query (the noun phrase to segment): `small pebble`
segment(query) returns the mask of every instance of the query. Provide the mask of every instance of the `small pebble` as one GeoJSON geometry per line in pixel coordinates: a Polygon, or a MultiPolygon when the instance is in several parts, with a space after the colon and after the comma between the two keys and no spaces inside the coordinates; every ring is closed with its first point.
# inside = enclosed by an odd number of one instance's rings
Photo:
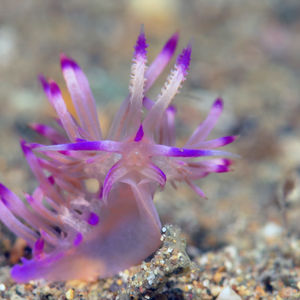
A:
{"type": "Polygon", "coordinates": [[[227,286],[229,287],[225,287],[220,293],[216,300],[242,300],[242,298],[236,293],[231,289],[231,287],[227,286]]]}
{"type": "Polygon", "coordinates": [[[236,247],[234,246],[228,246],[224,249],[225,251],[225,252],[229,254],[229,256],[233,259],[237,257],[238,255],[238,251],[236,247]]]}
{"type": "Polygon", "coordinates": [[[68,300],[72,300],[74,297],[74,290],[73,289],[69,289],[66,293],[65,295],[67,299],[68,300]]]}
{"type": "Polygon", "coordinates": [[[279,238],[283,231],[282,227],[277,224],[273,222],[269,222],[263,227],[262,232],[263,235],[266,239],[279,238]]]}
{"type": "Polygon", "coordinates": [[[203,282],[203,286],[208,288],[210,284],[209,280],[204,280],[203,282]]]}

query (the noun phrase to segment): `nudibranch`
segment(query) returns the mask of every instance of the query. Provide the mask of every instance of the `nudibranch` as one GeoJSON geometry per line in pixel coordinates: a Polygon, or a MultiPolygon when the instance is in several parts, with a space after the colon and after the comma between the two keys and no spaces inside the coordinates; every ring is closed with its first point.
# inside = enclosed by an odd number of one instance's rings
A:
{"type": "Polygon", "coordinates": [[[229,152],[215,149],[231,143],[235,140],[235,135],[206,140],[223,110],[223,100],[216,99],[206,119],[199,125],[183,147],[176,146],[175,131],[175,121],[176,109],[171,103],[186,78],[190,66],[191,50],[190,44],[182,50],[164,86],[156,99],[152,100],[146,94],[175,54],[178,38],[177,32],[168,40],[159,54],[147,68],[147,45],[144,32],[140,31],[134,50],[129,93],[121,105],[104,139],[99,121],[95,102],[87,78],[75,61],[62,53],[61,58],[61,67],[65,81],[76,111],[77,118],[68,111],[59,87],[55,82],[40,76],[40,80],[45,93],[57,116],[58,129],[42,124],[30,124],[31,128],[49,140],[49,144],[45,145],[21,141],[21,148],[38,182],[37,187],[31,195],[25,193],[23,201],[1,183],[0,188],[0,217],[4,224],[18,236],[25,240],[32,249],[32,259],[21,258],[21,264],[13,266],[11,274],[13,279],[18,282],[41,279],[50,281],[79,279],[90,280],[111,276],[142,261],[160,246],[161,223],[153,201],[155,192],[168,182],[175,186],[177,182],[184,181],[203,198],[205,194],[194,182],[209,174],[229,171],[231,163],[229,152]],[[92,178],[99,186],[96,191],[92,191],[84,184],[92,178]]]}

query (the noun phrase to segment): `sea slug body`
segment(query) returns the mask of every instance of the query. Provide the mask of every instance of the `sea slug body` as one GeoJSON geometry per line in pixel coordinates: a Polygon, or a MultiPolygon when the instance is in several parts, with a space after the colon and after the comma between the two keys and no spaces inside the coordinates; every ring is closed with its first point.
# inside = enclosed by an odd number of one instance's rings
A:
{"type": "Polygon", "coordinates": [[[58,85],[53,81],[40,76],[41,84],[50,103],[57,113],[59,130],[42,124],[30,124],[31,128],[48,139],[50,144],[46,145],[21,141],[21,147],[34,175],[39,183],[32,195],[24,194],[24,201],[0,183],[0,220],[17,235],[25,240],[33,250],[33,256],[30,260],[23,258],[22,263],[14,266],[11,273],[14,281],[21,282],[38,279],[45,279],[51,281],[75,279],[92,280],[113,275],[140,262],[156,250],[160,246],[161,223],[153,201],[156,190],[163,189],[167,181],[174,186],[180,181],[185,182],[202,197],[206,196],[194,181],[212,173],[229,172],[231,160],[223,157],[231,157],[231,153],[215,149],[233,142],[235,137],[229,136],[211,140],[206,140],[223,110],[223,100],[216,99],[206,119],[199,125],[183,147],[176,147],[175,123],[176,109],[171,103],[186,78],[190,67],[191,51],[190,44],[182,50],[162,90],[154,101],[147,96],[148,91],[174,55],[178,39],[177,32],[170,38],[156,58],[147,68],[147,45],[144,32],[142,30],[135,44],[128,97],[123,102],[113,121],[107,136],[103,137],[95,103],[87,78],[75,61],[62,53],[61,58],[61,67],[65,81],[76,110],[77,118],[71,115],[67,108],[58,85]],[[90,179],[96,180],[99,186],[99,190],[91,192],[84,183],[90,179]]]}

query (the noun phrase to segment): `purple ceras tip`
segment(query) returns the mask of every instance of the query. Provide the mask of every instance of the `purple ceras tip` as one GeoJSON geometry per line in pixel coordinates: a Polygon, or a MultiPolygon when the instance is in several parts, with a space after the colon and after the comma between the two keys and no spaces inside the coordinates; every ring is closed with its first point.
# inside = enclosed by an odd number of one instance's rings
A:
{"type": "Polygon", "coordinates": [[[190,61],[191,57],[191,52],[192,50],[191,45],[188,45],[187,47],[183,49],[181,53],[177,59],[177,61],[176,63],[178,67],[180,67],[186,77],[187,74],[188,69],[189,70],[190,61]]]}
{"type": "Polygon", "coordinates": [[[176,31],[170,38],[165,45],[163,49],[163,52],[171,56],[172,56],[176,49],[178,41],[179,35],[178,31],[177,33],[176,31]]]}
{"type": "Polygon", "coordinates": [[[229,171],[229,167],[225,165],[218,165],[216,169],[216,173],[224,173],[229,171]]]}
{"type": "Polygon", "coordinates": [[[0,184],[0,193],[2,197],[3,195],[3,194],[7,192],[8,189],[1,183],[0,184]]]}
{"type": "Polygon", "coordinates": [[[0,184],[0,198],[5,206],[8,206],[9,205],[6,199],[7,195],[9,192],[9,191],[1,182],[0,184]]]}
{"type": "Polygon", "coordinates": [[[50,89],[48,82],[43,75],[39,75],[38,78],[39,82],[40,81],[45,92],[47,93],[48,90],[49,92],[49,87],[50,89]]]}
{"type": "Polygon", "coordinates": [[[99,219],[98,215],[92,212],[91,212],[89,216],[88,221],[87,220],[88,224],[89,224],[93,226],[95,226],[99,223],[99,219]]]}
{"type": "Polygon", "coordinates": [[[220,142],[220,146],[224,146],[229,144],[235,141],[237,137],[235,136],[224,136],[226,137],[219,138],[220,142]]]}
{"type": "Polygon", "coordinates": [[[213,107],[216,107],[217,109],[217,107],[222,109],[223,107],[223,102],[222,98],[217,98],[213,104],[213,107]]]}
{"type": "Polygon", "coordinates": [[[22,150],[25,155],[29,153],[30,151],[31,153],[31,149],[26,142],[26,141],[21,139],[20,141],[20,145],[22,150]]]}
{"type": "Polygon", "coordinates": [[[58,95],[60,94],[60,90],[58,85],[57,84],[57,83],[51,80],[50,81],[49,83],[50,87],[50,91],[52,95],[58,95]]]}
{"type": "Polygon", "coordinates": [[[223,165],[228,167],[229,166],[232,164],[232,161],[228,159],[222,159],[222,163],[223,165]]]}
{"type": "Polygon", "coordinates": [[[148,46],[148,44],[146,42],[146,38],[144,32],[145,31],[141,31],[141,32],[138,37],[136,44],[134,48],[135,49],[134,56],[136,57],[140,56],[144,58],[145,58],[147,53],[146,49],[148,46]]]}
{"type": "Polygon", "coordinates": [[[142,125],[141,124],[136,134],[134,141],[137,142],[141,141],[144,135],[144,133],[142,125]]]}
{"type": "Polygon", "coordinates": [[[74,69],[79,68],[79,67],[76,62],[72,59],[68,57],[63,53],[60,54],[61,68],[64,69],[68,68],[72,68],[74,69]]]}
{"type": "Polygon", "coordinates": [[[83,239],[83,235],[81,233],[77,233],[77,234],[74,240],[73,245],[75,246],[79,246],[83,239]]]}
{"type": "Polygon", "coordinates": [[[177,111],[176,107],[174,105],[170,105],[167,109],[167,112],[171,112],[171,113],[175,114],[177,111]]]}
{"type": "Polygon", "coordinates": [[[34,130],[40,134],[43,134],[41,135],[45,134],[46,130],[46,129],[45,125],[36,123],[33,123],[29,124],[30,128],[34,130]]]}

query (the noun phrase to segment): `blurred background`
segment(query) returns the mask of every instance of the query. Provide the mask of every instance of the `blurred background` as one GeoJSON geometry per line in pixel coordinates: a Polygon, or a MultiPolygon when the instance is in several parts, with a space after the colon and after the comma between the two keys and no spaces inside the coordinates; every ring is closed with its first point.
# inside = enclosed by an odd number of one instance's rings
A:
{"type": "MultiPolygon", "coordinates": [[[[43,141],[26,126],[30,122],[40,122],[50,124],[53,113],[36,78],[40,73],[59,82],[68,104],[69,100],[59,67],[59,55],[62,51],[75,59],[87,74],[96,99],[102,124],[107,127],[119,103],[127,95],[133,47],[141,25],[144,24],[149,46],[149,61],[154,58],[170,35],[179,30],[180,36],[179,50],[192,40],[193,49],[191,69],[182,91],[176,98],[179,118],[177,124],[179,140],[183,142],[204,117],[217,96],[223,96],[225,103],[225,111],[211,137],[238,134],[240,139],[228,149],[242,156],[234,164],[232,173],[211,175],[199,183],[210,200],[200,200],[187,188],[182,186],[175,192],[170,189],[156,196],[157,206],[163,221],[180,225],[187,234],[190,244],[205,250],[229,243],[233,237],[257,231],[269,224],[274,230],[282,228],[298,235],[299,197],[298,177],[300,170],[300,83],[300,4],[299,0],[283,1],[249,1],[223,0],[205,1],[195,0],[183,1],[179,0],[75,1],[48,0],[40,1],[27,0],[19,1],[2,0],[0,12],[0,181],[20,195],[25,191],[31,191],[36,184],[19,147],[19,137],[32,141],[43,141]]],[[[150,94],[155,96],[167,75],[166,71],[150,94]]]]}

